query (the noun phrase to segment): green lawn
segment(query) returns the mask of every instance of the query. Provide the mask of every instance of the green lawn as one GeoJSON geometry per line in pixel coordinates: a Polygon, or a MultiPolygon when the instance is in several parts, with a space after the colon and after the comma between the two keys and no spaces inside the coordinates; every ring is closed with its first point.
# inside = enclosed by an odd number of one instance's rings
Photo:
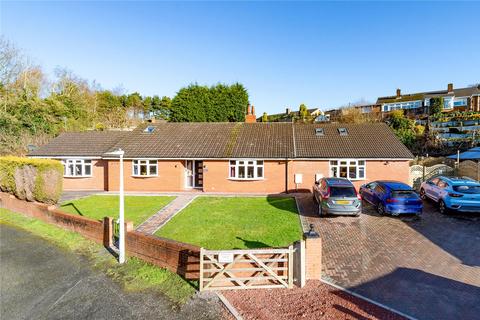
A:
{"type": "Polygon", "coordinates": [[[159,236],[197,245],[210,249],[239,249],[286,246],[301,238],[301,227],[294,198],[248,197],[197,197],[189,206],[179,213],[155,234],[159,236]]]}
{"type": "MultiPolygon", "coordinates": [[[[74,214],[79,214],[86,217],[99,220],[107,216],[118,218],[119,206],[119,197],[115,195],[95,195],[75,200],[65,202],[61,204],[61,209],[66,212],[74,214]]],[[[173,200],[175,197],[167,196],[125,196],[125,220],[132,221],[135,227],[143,222],[173,200]]]]}
{"type": "Polygon", "coordinates": [[[195,294],[195,283],[188,282],[176,274],[143,261],[134,257],[128,257],[126,263],[119,265],[112,255],[108,253],[104,247],[83,237],[77,233],[69,231],[33,218],[26,217],[20,214],[16,213],[0,208],[0,224],[6,224],[21,228],[33,234],[46,239],[61,247],[65,248],[89,257],[89,260],[95,267],[100,269],[122,285],[126,290],[133,291],[148,291],[152,290],[165,295],[178,304],[182,304],[188,301],[189,298],[195,294]]]}

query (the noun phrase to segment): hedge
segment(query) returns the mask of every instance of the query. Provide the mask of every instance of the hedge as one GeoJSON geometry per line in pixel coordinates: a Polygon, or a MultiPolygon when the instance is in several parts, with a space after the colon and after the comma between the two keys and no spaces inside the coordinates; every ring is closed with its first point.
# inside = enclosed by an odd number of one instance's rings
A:
{"type": "Polygon", "coordinates": [[[57,203],[63,190],[63,166],[58,160],[37,159],[8,156],[6,157],[0,157],[0,190],[14,195],[23,200],[36,201],[50,204],[57,203]]]}

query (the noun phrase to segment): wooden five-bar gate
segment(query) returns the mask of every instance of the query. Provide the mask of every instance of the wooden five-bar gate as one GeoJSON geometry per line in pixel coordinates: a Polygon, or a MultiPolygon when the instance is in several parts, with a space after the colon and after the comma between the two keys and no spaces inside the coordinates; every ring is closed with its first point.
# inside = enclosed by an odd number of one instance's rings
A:
{"type": "Polygon", "coordinates": [[[199,286],[201,291],[206,290],[246,289],[259,288],[291,288],[293,285],[293,269],[294,249],[292,245],[287,248],[276,248],[245,250],[207,250],[202,248],[200,251],[200,282],[199,286]]]}

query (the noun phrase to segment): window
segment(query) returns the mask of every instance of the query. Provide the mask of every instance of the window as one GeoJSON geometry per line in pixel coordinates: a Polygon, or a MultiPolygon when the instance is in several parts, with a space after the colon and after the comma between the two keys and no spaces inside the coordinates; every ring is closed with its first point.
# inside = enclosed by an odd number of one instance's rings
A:
{"type": "Polygon", "coordinates": [[[92,176],[92,161],[90,160],[78,159],[66,159],[61,161],[64,167],[64,176],[67,177],[88,177],[92,176]]]}
{"type": "Polygon", "coordinates": [[[453,97],[444,97],[444,109],[449,109],[453,108],[453,97]]]}
{"type": "Polygon", "coordinates": [[[335,177],[346,178],[352,180],[358,180],[365,179],[366,173],[366,164],[365,160],[332,160],[328,163],[330,163],[330,176],[335,177]]]}
{"type": "Polygon", "coordinates": [[[157,160],[133,160],[133,164],[132,173],[133,176],[157,176],[158,174],[158,164],[157,160]]]}
{"type": "Polygon", "coordinates": [[[316,128],[315,131],[316,136],[324,136],[324,129],[322,128],[316,128]]]}
{"type": "Polygon", "coordinates": [[[412,109],[419,108],[423,105],[421,100],[416,100],[418,101],[399,102],[395,103],[387,103],[383,105],[383,109],[385,113],[386,112],[401,109],[412,109]]]}
{"type": "Polygon", "coordinates": [[[341,136],[345,136],[348,135],[348,132],[346,128],[338,128],[338,131],[341,136]]]}
{"type": "Polygon", "coordinates": [[[256,180],[264,178],[264,164],[263,160],[231,160],[229,163],[229,178],[233,179],[248,180],[256,180]]]}
{"type": "Polygon", "coordinates": [[[356,197],[356,193],[354,188],[352,187],[331,187],[330,190],[330,196],[333,197],[356,197]]]}
{"type": "Polygon", "coordinates": [[[454,98],[453,105],[455,107],[467,106],[467,98],[454,98]]]}

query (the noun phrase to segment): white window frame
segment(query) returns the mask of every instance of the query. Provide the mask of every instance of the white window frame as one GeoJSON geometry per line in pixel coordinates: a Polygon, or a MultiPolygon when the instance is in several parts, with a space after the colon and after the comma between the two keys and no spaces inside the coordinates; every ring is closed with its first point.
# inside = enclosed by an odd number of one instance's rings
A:
{"type": "Polygon", "coordinates": [[[156,159],[133,159],[132,162],[132,176],[135,177],[157,177],[158,175],[158,160],[156,159]],[[143,175],[141,173],[141,166],[146,166],[146,170],[147,174],[143,175]],[[151,174],[151,168],[155,167],[155,174],[151,174]],[[137,168],[137,175],[135,172],[137,168]]]}
{"type": "Polygon", "coordinates": [[[61,160],[62,164],[64,168],[64,172],[63,176],[65,177],[74,178],[92,177],[93,171],[93,167],[92,160],[90,159],[85,159],[67,158],[69,159],[65,159],[61,160]],[[89,166],[90,172],[89,174],[85,174],[86,170],[89,166]],[[70,165],[73,166],[73,170],[71,173],[69,169],[70,165]],[[78,167],[80,172],[76,172],[78,167]]]}
{"type": "Polygon", "coordinates": [[[367,180],[366,167],[366,160],[360,159],[329,159],[329,177],[340,177],[340,167],[347,167],[347,179],[352,181],[363,180],[367,180]],[[350,168],[355,166],[355,174],[356,178],[350,178],[350,168]],[[363,177],[360,177],[360,172],[363,168],[363,177]],[[363,161],[363,165],[359,163],[363,161]],[[344,162],[347,164],[340,164],[344,162]],[[336,172],[335,175],[334,168],[336,172]],[[336,162],[336,164],[333,163],[336,162]]]}
{"type": "Polygon", "coordinates": [[[264,160],[244,159],[240,159],[236,160],[229,160],[228,174],[229,180],[265,180],[265,175],[264,160]],[[248,177],[248,167],[253,167],[253,177],[248,177]],[[239,177],[240,167],[244,167],[244,177],[239,177]],[[258,169],[261,169],[262,174],[260,177],[258,174],[258,169]]]}

